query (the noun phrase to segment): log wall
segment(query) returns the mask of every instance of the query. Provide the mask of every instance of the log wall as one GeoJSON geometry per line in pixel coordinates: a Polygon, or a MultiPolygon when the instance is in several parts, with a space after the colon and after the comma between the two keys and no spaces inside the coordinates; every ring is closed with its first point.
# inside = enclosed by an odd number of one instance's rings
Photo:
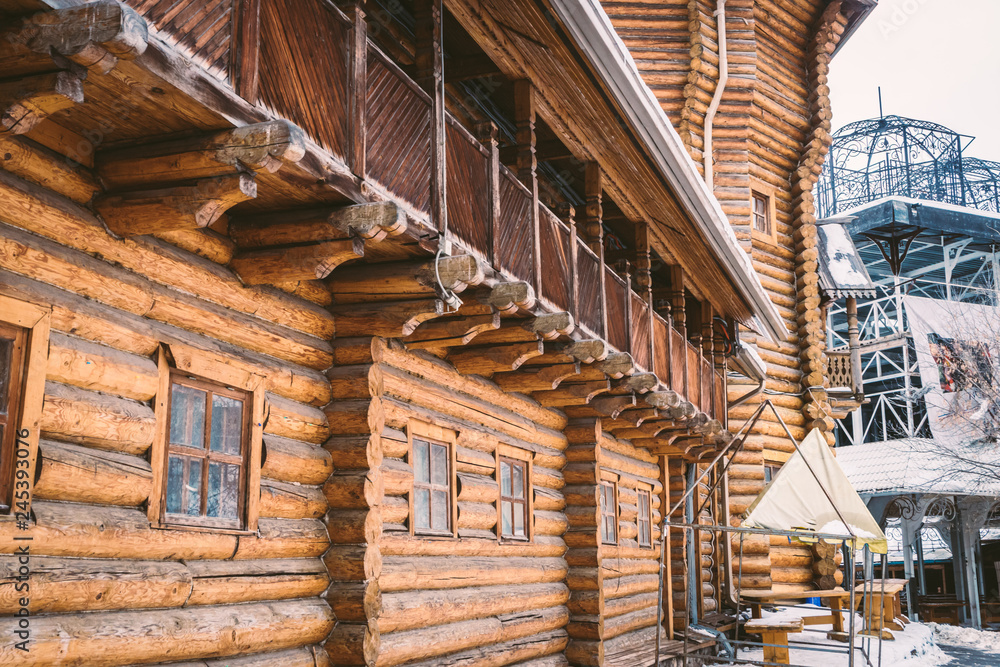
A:
{"type": "Polygon", "coordinates": [[[64,664],[111,665],[190,661],[211,665],[228,656],[243,656],[226,664],[327,664],[320,646],[334,626],[334,613],[321,596],[330,581],[321,557],[330,543],[321,519],[328,505],[320,486],[332,472],[331,455],[320,446],[330,434],[322,407],[330,400],[330,385],[320,371],[331,363],[332,317],[310,303],[276,291],[243,287],[231,273],[200,257],[146,236],[125,240],[112,236],[90,212],[51,192],[0,171],[0,294],[52,309],[51,327],[33,508],[35,523],[26,534],[8,517],[0,517],[0,636],[12,638],[19,606],[17,536],[30,535],[31,651],[18,652],[9,641],[0,646],[0,664],[41,665],[64,664]],[[263,375],[271,414],[263,433],[258,534],[151,528],[145,507],[154,486],[149,456],[157,433],[154,408],[159,381],[155,356],[161,344],[205,350],[236,367],[263,375]]]}
{"type": "Polygon", "coordinates": [[[563,470],[566,460],[565,417],[522,397],[506,394],[488,381],[460,375],[446,363],[380,339],[343,339],[334,347],[338,366],[330,372],[335,400],[326,408],[333,435],[325,445],[338,469],[323,488],[332,508],[327,520],[333,546],[325,559],[334,583],[326,597],[340,620],[326,646],[334,664],[423,665],[468,665],[490,654],[490,664],[565,664],[569,599],[563,470]],[[407,430],[416,422],[455,432],[457,537],[412,536],[409,524],[413,473],[408,457],[407,430]],[[506,447],[519,449],[531,457],[533,535],[530,543],[499,543],[497,536],[497,450],[506,447]]]}
{"type": "Polygon", "coordinates": [[[566,430],[570,445],[567,451],[568,463],[565,470],[567,511],[570,527],[566,535],[569,574],[567,582],[571,591],[568,658],[573,665],[633,665],[652,660],[655,640],[659,562],[659,525],[663,488],[657,457],[602,432],[599,420],[573,420],[566,430]],[[618,494],[618,537],[616,545],[602,544],[600,528],[599,484],[602,479],[616,482],[618,494]],[[639,487],[651,491],[652,547],[640,547],[638,542],[637,509],[639,487]]]}

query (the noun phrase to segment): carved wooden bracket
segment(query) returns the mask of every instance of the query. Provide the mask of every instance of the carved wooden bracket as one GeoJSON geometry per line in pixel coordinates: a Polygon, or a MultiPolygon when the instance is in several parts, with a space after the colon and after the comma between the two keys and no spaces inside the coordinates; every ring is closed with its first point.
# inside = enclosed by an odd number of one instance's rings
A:
{"type": "Polygon", "coordinates": [[[509,322],[510,326],[503,327],[484,336],[481,342],[493,344],[501,344],[531,341],[540,338],[544,340],[552,340],[571,332],[576,327],[572,316],[566,312],[559,312],[540,315],[529,319],[509,322]]]}
{"type": "Polygon", "coordinates": [[[0,62],[15,55],[34,53],[49,57],[57,55],[104,75],[113,68],[119,59],[132,60],[147,50],[148,30],[146,22],[136,11],[113,0],[101,0],[80,6],[33,14],[25,18],[12,30],[0,37],[0,62]]]}
{"type": "Polygon", "coordinates": [[[462,293],[468,286],[481,283],[485,278],[484,268],[478,260],[471,255],[443,256],[440,261],[392,262],[348,267],[334,274],[329,281],[329,287],[335,302],[340,304],[379,301],[394,301],[434,294],[439,280],[445,289],[462,293]]]}
{"type": "Polygon", "coordinates": [[[654,389],[658,383],[658,379],[656,375],[652,373],[636,373],[638,374],[628,375],[619,379],[612,383],[613,393],[635,393],[644,394],[654,389]]]}
{"type": "Polygon", "coordinates": [[[501,320],[498,311],[488,314],[441,318],[423,323],[411,334],[404,341],[407,347],[414,349],[428,349],[454,347],[467,345],[480,334],[494,330],[500,326],[501,320]]]}
{"type": "Polygon", "coordinates": [[[68,71],[60,71],[0,81],[0,133],[24,134],[49,115],[84,101],[82,78],[79,74],[68,71]]]}
{"type": "Polygon", "coordinates": [[[414,300],[389,302],[383,301],[333,305],[328,308],[335,318],[337,337],[364,336],[375,336],[387,338],[400,338],[410,335],[422,323],[442,315],[444,311],[444,303],[439,299],[433,298],[416,299],[414,300]]]}
{"type": "Polygon", "coordinates": [[[451,354],[447,360],[454,365],[457,371],[463,374],[475,374],[488,377],[497,372],[508,372],[520,368],[527,360],[540,355],[544,353],[544,342],[538,341],[486,347],[466,348],[451,354]]]}
{"type": "Polygon", "coordinates": [[[397,236],[407,230],[407,218],[402,209],[390,202],[378,202],[339,207],[266,214],[258,216],[235,219],[230,222],[229,233],[236,244],[242,248],[255,248],[342,239],[356,236],[366,241],[378,242],[389,236],[397,236]]]}
{"type": "Polygon", "coordinates": [[[111,187],[117,189],[133,188],[155,183],[178,182],[245,171],[274,173],[285,163],[299,162],[305,155],[305,134],[300,128],[284,120],[275,120],[183,139],[162,141],[107,151],[98,154],[95,161],[96,169],[111,187]]]}
{"type": "Polygon", "coordinates": [[[563,380],[579,374],[580,370],[579,362],[558,363],[550,365],[536,365],[532,362],[539,357],[535,357],[516,372],[494,374],[493,379],[504,391],[511,392],[530,393],[530,392],[556,389],[563,380]]]}
{"type": "Polygon", "coordinates": [[[285,282],[326,278],[338,266],[346,262],[364,257],[364,245],[361,239],[353,238],[294,246],[241,251],[230,261],[229,265],[246,285],[271,284],[285,282]]]}
{"type": "Polygon", "coordinates": [[[589,405],[598,413],[613,420],[627,410],[635,407],[637,403],[636,398],[633,394],[601,397],[593,399],[589,405]]]}
{"type": "Polygon", "coordinates": [[[525,282],[510,282],[498,284],[492,288],[488,294],[481,299],[490,306],[497,309],[504,316],[513,315],[520,311],[529,311],[535,306],[536,300],[535,292],[531,285],[525,282]]]}
{"type": "Polygon", "coordinates": [[[647,420],[656,419],[658,415],[656,408],[644,408],[640,407],[636,409],[627,409],[612,419],[606,419],[602,421],[604,429],[616,435],[620,432],[626,429],[636,428],[642,424],[647,420]]]}
{"type": "Polygon", "coordinates": [[[549,407],[558,407],[586,405],[597,396],[607,392],[610,388],[609,380],[569,384],[563,384],[556,389],[544,391],[536,391],[532,395],[541,405],[549,407]]]}
{"type": "Polygon", "coordinates": [[[110,230],[121,236],[131,236],[178,230],[203,228],[213,223],[227,210],[238,203],[256,197],[256,185],[251,174],[234,175],[200,180],[194,185],[151,190],[135,191],[112,195],[104,195],[95,200],[94,206],[104,219],[110,230]]]}

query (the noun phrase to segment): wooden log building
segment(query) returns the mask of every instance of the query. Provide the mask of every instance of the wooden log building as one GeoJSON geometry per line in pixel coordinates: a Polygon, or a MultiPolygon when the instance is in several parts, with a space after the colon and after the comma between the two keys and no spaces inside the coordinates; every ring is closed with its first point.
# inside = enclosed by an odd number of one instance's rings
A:
{"type": "MultiPolygon", "coordinates": [[[[721,608],[732,558],[727,543],[703,533],[697,546],[670,542],[663,624],[658,629],[659,523],[753,409],[752,399],[729,411],[729,401],[748,390],[727,372],[737,336],[757,345],[769,368],[766,387],[797,435],[847,408],[827,400],[811,194],[829,137],[826,72],[833,49],[867,12],[863,2],[718,0],[729,32],[729,84],[714,105],[726,43],[710,2],[378,0],[0,0],[0,665],[522,665],[649,665],[657,633],[672,638],[675,617],[694,601],[702,615],[721,608]],[[706,154],[715,178],[695,165],[706,154]]],[[[702,482],[703,521],[735,519],[789,449],[773,422],[763,422],[731,469],[729,486],[702,482]]],[[[809,554],[753,542],[743,570],[762,586],[805,583],[809,554]]]]}

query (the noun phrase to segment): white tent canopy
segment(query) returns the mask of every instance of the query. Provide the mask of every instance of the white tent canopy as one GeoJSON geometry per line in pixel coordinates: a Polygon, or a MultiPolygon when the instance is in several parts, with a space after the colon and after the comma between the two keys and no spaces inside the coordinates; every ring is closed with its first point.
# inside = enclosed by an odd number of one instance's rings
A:
{"type": "Polygon", "coordinates": [[[874,553],[885,554],[888,548],[886,537],[843,471],[819,430],[814,429],[807,436],[797,450],[781,468],[770,484],[765,488],[749,508],[742,526],[763,529],[803,532],[802,541],[814,542],[817,538],[810,538],[810,533],[823,533],[853,537],[854,549],[867,544],[874,553]]]}

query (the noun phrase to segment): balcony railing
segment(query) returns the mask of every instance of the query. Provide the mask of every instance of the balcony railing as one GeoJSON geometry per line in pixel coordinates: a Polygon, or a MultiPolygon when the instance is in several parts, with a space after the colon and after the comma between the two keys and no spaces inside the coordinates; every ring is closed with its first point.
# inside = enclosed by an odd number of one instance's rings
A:
{"type": "MultiPolygon", "coordinates": [[[[586,335],[605,339],[617,351],[630,353],[640,369],[656,373],[662,383],[713,416],[724,414],[724,382],[710,360],[652,309],[649,298],[639,294],[577,236],[575,225],[566,223],[541,203],[534,212],[532,192],[500,163],[497,145],[481,143],[451,115],[445,117],[447,227],[455,245],[487,262],[507,278],[531,283],[541,301],[552,308],[571,313],[586,335]]],[[[390,197],[407,204],[415,215],[432,219],[433,104],[430,96],[370,41],[365,48],[331,48],[326,57],[345,61],[331,64],[328,86],[310,93],[308,109],[283,109],[335,154],[343,157],[353,171],[390,197]],[[346,132],[323,131],[328,118],[342,114],[350,118],[346,132]]],[[[357,43],[358,31],[347,16],[330,6],[335,18],[317,29],[326,30],[330,46],[357,43]]]]}

